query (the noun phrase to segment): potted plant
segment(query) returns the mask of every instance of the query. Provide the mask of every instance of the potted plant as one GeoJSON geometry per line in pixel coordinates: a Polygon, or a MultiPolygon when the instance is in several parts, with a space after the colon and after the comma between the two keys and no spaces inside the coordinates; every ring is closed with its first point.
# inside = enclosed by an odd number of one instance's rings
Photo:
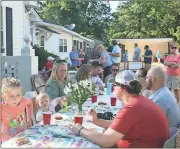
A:
{"type": "Polygon", "coordinates": [[[68,100],[73,103],[77,104],[78,112],[79,115],[82,115],[83,113],[83,111],[82,106],[85,101],[92,96],[96,94],[95,86],[91,81],[87,80],[82,80],[74,84],[70,83],[68,83],[68,84],[65,88],[64,92],[68,95],[68,100]]]}

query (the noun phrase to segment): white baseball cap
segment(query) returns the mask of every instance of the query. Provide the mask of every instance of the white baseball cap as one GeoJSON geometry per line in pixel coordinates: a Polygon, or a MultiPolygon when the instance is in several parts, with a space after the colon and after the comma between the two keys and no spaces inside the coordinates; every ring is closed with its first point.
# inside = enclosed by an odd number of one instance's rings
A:
{"type": "Polygon", "coordinates": [[[48,60],[52,60],[52,61],[56,58],[54,58],[50,56],[46,59],[48,60]]]}
{"type": "Polygon", "coordinates": [[[133,71],[129,70],[124,70],[120,72],[116,75],[115,80],[115,82],[120,83],[120,84],[129,86],[131,82],[136,80],[136,81],[140,82],[139,81],[137,77],[133,71]]]}

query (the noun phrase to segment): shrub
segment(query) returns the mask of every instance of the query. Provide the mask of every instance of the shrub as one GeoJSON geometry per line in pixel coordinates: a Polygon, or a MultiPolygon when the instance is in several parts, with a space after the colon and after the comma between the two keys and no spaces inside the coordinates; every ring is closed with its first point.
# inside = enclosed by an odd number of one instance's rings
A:
{"type": "Polygon", "coordinates": [[[35,45],[34,44],[33,49],[35,49],[35,56],[38,56],[38,69],[41,70],[43,69],[48,57],[51,56],[54,58],[57,58],[58,56],[54,54],[50,53],[46,51],[42,48],[37,45],[35,45]]]}
{"type": "MultiPolygon", "coordinates": [[[[50,53],[45,50],[43,50],[45,49],[38,46],[39,45],[35,45],[34,44],[33,49],[35,49],[35,56],[38,56],[38,69],[41,70],[43,69],[46,62],[47,62],[47,58],[50,56],[56,59],[60,59],[60,57],[54,54],[50,53]]],[[[68,69],[71,70],[72,68],[70,63],[68,63],[68,69]]]]}

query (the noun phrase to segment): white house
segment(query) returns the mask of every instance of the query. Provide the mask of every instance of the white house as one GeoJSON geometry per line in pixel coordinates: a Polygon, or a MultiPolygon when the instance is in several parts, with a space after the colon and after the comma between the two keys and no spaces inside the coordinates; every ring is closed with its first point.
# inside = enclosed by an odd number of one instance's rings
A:
{"type": "Polygon", "coordinates": [[[61,58],[65,58],[69,56],[69,52],[72,50],[72,46],[74,45],[79,49],[84,49],[85,51],[86,47],[94,40],[84,37],[77,33],[69,30],[62,26],[57,25],[50,23],[44,22],[42,18],[41,19],[37,12],[35,8],[38,8],[38,3],[35,1],[2,1],[1,11],[2,9],[1,18],[1,25],[2,23],[1,30],[1,48],[5,49],[2,54],[4,56],[20,56],[21,54],[21,50],[25,44],[23,39],[25,35],[26,35],[30,34],[32,38],[32,45],[36,44],[43,48],[49,52],[57,55],[61,57],[61,58]]]}
{"type": "Polygon", "coordinates": [[[34,26],[38,32],[38,34],[36,34],[37,38],[33,38],[38,40],[33,40],[33,44],[37,44],[41,47],[42,47],[49,52],[57,55],[62,58],[64,58],[69,57],[69,53],[72,51],[72,47],[76,45],[77,49],[84,49],[84,51],[87,47],[93,40],[86,38],[75,32],[69,30],[62,26],[57,25],[50,23],[39,21],[34,24],[34,26]]]}
{"type": "Polygon", "coordinates": [[[62,58],[66,58],[71,50],[73,45],[77,45],[77,48],[81,48],[85,49],[89,43],[93,41],[93,40],[87,38],[80,35],[61,26],[45,22],[40,17],[36,11],[36,8],[38,8],[38,1],[2,1],[1,12],[1,66],[0,73],[2,78],[7,77],[14,77],[20,79],[23,90],[23,93],[32,90],[31,80],[31,76],[38,73],[38,57],[34,53],[30,45],[30,41],[29,37],[32,37],[32,44],[37,44],[42,47],[46,50],[50,52],[58,55],[62,58]]]}
{"type": "Polygon", "coordinates": [[[35,1],[2,1],[1,4],[1,48],[5,49],[2,53],[3,56],[20,56],[21,54],[21,49],[22,49],[24,45],[24,41],[23,39],[25,35],[33,32],[33,29],[31,29],[32,22],[35,21],[41,21],[41,19],[37,14],[33,8],[34,8],[38,7],[38,3],[35,1]]]}

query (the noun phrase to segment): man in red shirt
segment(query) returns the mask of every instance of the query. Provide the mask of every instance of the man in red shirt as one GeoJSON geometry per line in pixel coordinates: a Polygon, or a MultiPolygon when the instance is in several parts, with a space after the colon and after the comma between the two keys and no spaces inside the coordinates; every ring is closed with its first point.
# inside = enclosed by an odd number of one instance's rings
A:
{"type": "Polygon", "coordinates": [[[90,113],[92,118],[92,122],[97,125],[106,129],[104,133],[97,132],[96,130],[90,130],[83,127],[79,124],[72,125],[72,131],[76,134],[80,135],[88,140],[101,146],[102,147],[111,147],[116,145],[120,148],[162,148],[166,140],[168,140],[169,135],[169,131],[168,122],[165,115],[158,105],[157,105],[150,100],[138,94],[141,92],[141,86],[138,80],[133,72],[129,70],[124,70],[117,74],[115,80],[117,84],[115,88],[115,92],[117,97],[122,100],[125,105],[118,113],[115,119],[111,121],[106,120],[98,119],[95,111],[92,109],[90,113]]]}

